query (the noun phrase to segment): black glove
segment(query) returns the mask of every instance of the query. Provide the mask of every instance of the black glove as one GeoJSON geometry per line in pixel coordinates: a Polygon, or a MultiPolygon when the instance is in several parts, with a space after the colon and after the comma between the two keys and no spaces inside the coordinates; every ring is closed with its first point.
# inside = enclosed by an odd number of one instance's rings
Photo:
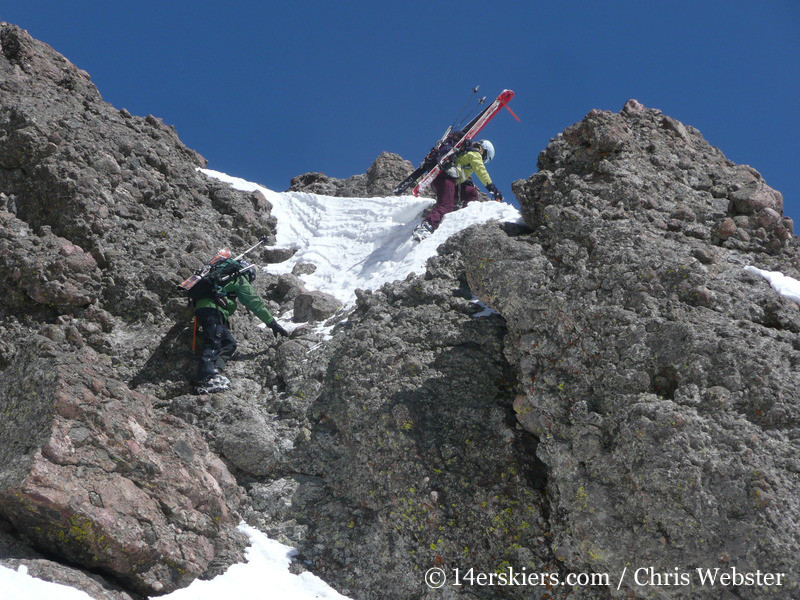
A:
{"type": "Polygon", "coordinates": [[[278,323],[277,318],[267,325],[274,333],[276,337],[281,336],[288,337],[289,333],[278,323]]]}
{"type": "Polygon", "coordinates": [[[504,200],[502,195],[498,189],[493,183],[489,183],[486,187],[489,192],[491,193],[495,200],[500,201],[504,200]]]}

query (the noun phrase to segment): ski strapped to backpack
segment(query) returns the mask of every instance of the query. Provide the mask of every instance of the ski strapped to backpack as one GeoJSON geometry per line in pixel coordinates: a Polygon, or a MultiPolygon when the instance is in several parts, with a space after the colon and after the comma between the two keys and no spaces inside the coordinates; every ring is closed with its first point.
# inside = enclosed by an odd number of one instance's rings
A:
{"type": "Polygon", "coordinates": [[[243,257],[268,240],[262,237],[259,242],[239,255],[233,258],[230,250],[226,249],[219,250],[216,256],[206,265],[197,271],[190,277],[176,287],[192,302],[205,298],[210,298],[221,306],[225,305],[224,295],[221,291],[225,284],[242,275],[248,276],[251,282],[255,277],[255,265],[246,261],[242,261],[243,257]]]}
{"type": "Polygon", "coordinates": [[[519,122],[519,119],[507,105],[514,96],[514,92],[510,90],[503,90],[496,99],[473,119],[460,131],[453,131],[449,128],[419,167],[397,186],[393,191],[395,195],[399,195],[406,191],[417,179],[422,178],[412,191],[413,195],[417,196],[428,187],[433,180],[442,170],[440,165],[445,166],[454,159],[457,153],[465,149],[501,109],[505,107],[519,122]],[[447,142],[450,146],[449,150],[443,153],[439,152],[447,142]],[[453,141],[453,136],[459,138],[453,141]]]}

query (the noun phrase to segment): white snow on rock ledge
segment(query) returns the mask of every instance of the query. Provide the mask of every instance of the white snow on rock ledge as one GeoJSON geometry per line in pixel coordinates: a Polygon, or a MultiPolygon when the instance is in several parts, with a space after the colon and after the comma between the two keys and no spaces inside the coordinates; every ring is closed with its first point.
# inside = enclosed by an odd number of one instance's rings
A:
{"type": "MultiPolygon", "coordinates": [[[[250,537],[251,544],[245,552],[246,562],[233,565],[224,573],[211,580],[196,580],[187,587],[162,596],[153,597],[152,600],[262,600],[269,598],[284,600],[351,600],[336,591],[319,578],[308,572],[297,575],[289,571],[290,562],[295,550],[269,538],[256,529],[242,523],[238,528],[250,537]]],[[[37,579],[27,574],[27,568],[23,566],[16,570],[0,566],[0,597],[4,600],[92,600],[86,592],[70,587],[37,579]]]]}
{"type": "Polygon", "coordinates": [[[767,280],[772,288],[778,293],[800,305],[800,282],[796,279],[787,276],[780,272],[774,271],[765,271],[752,266],[747,266],[743,268],[749,272],[760,276],[767,280]]]}
{"type": "Polygon", "coordinates": [[[227,183],[242,191],[261,191],[272,206],[272,215],[277,218],[277,248],[299,248],[294,256],[285,262],[268,266],[265,270],[276,274],[289,273],[297,263],[313,263],[318,268],[313,274],[300,276],[307,288],[332,294],[348,306],[355,301],[355,289],[374,290],[388,282],[405,279],[411,272],[424,274],[426,262],[447,238],[471,225],[496,220],[507,222],[522,222],[519,211],[511,205],[498,202],[474,202],[462,209],[447,215],[433,235],[419,244],[411,240],[412,231],[420,221],[422,210],[434,203],[431,199],[408,196],[393,196],[382,198],[341,198],[298,192],[274,192],[256,184],[215,171],[200,169],[205,175],[227,183]]]}
{"type": "Polygon", "coordinates": [[[68,586],[38,579],[29,575],[27,567],[21,566],[15,570],[0,565],[0,588],[3,600],[93,600],[86,592],[68,586]]]}
{"type": "Polygon", "coordinates": [[[313,600],[318,599],[341,600],[351,600],[339,593],[318,577],[308,572],[297,575],[290,572],[289,567],[295,550],[269,538],[259,530],[242,523],[239,528],[250,537],[251,544],[245,552],[246,562],[233,565],[224,573],[209,581],[196,580],[186,588],[177,590],[167,595],[155,597],[151,600],[263,600],[268,597],[283,600],[313,600]]]}

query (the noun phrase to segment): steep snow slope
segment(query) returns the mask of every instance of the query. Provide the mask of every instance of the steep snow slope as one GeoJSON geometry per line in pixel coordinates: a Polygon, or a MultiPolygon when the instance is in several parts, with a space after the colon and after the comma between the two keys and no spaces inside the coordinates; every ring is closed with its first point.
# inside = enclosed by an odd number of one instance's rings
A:
{"type": "Polygon", "coordinates": [[[275,192],[253,183],[210,170],[201,170],[207,175],[226,182],[243,191],[261,191],[273,207],[272,214],[278,219],[277,242],[279,247],[299,249],[292,258],[282,263],[268,266],[267,271],[278,274],[290,272],[297,263],[308,262],[315,264],[318,270],[302,277],[307,288],[331,293],[347,305],[353,302],[355,289],[375,289],[388,282],[403,279],[411,272],[423,273],[427,259],[436,254],[437,247],[455,233],[471,225],[493,220],[521,222],[519,210],[508,204],[495,202],[476,202],[446,216],[438,230],[429,238],[418,244],[411,240],[412,231],[421,219],[422,211],[433,203],[431,199],[408,196],[377,198],[340,198],[296,192],[275,192]]]}

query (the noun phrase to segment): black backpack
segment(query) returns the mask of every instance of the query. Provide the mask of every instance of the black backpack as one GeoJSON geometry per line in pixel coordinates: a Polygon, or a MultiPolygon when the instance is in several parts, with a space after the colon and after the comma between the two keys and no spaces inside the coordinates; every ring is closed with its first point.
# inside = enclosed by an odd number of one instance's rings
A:
{"type": "Polygon", "coordinates": [[[438,165],[441,170],[447,174],[449,169],[453,167],[455,158],[470,150],[473,145],[472,139],[464,136],[463,132],[457,130],[451,132],[435,146],[431,150],[426,158],[431,168],[434,164],[438,165]],[[446,154],[455,148],[455,152],[445,159],[446,154]]]}
{"type": "Polygon", "coordinates": [[[210,298],[220,305],[224,304],[225,294],[221,291],[225,285],[237,277],[246,276],[250,282],[254,281],[256,275],[255,266],[248,261],[242,260],[238,261],[229,258],[212,262],[196,272],[193,276],[181,283],[178,287],[192,303],[205,298],[210,298]]]}

